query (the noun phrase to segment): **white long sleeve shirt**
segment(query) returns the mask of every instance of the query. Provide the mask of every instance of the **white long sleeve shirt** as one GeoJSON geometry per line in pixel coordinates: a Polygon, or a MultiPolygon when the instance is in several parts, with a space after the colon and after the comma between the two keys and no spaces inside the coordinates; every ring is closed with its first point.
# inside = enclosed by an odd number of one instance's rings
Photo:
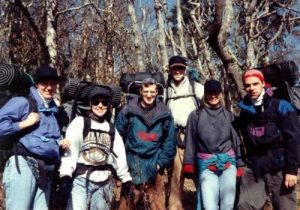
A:
{"type": "MultiPolygon", "coordinates": [[[[83,138],[84,117],[76,117],[71,123],[67,129],[66,133],[66,137],[70,142],[70,148],[68,152],[63,156],[61,160],[60,173],[60,177],[67,175],[71,177],[76,168],[78,162],[87,165],[92,165],[91,163],[86,161],[83,157],[81,150],[83,143],[83,138]]],[[[132,179],[129,173],[127,164],[126,157],[125,149],[123,141],[117,130],[115,128],[115,137],[112,150],[117,155],[115,156],[111,153],[110,153],[107,160],[107,164],[111,164],[116,171],[117,175],[123,183],[127,181],[131,181],[132,179]]],[[[105,181],[111,174],[111,170],[97,170],[92,172],[89,176],[89,180],[97,182],[105,181]]],[[[105,121],[101,123],[91,120],[91,129],[100,129],[105,131],[109,131],[109,122],[105,121]]],[[[81,176],[87,176],[87,173],[80,175],[81,176]]]]}

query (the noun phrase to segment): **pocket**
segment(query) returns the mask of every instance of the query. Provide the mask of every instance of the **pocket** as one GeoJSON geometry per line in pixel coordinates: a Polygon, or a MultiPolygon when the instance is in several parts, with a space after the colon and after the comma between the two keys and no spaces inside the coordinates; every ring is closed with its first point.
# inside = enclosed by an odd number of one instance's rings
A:
{"type": "Polygon", "coordinates": [[[267,122],[265,123],[250,123],[247,128],[247,131],[249,139],[256,145],[261,145],[268,144],[272,142],[274,143],[281,140],[281,135],[280,131],[277,126],[276,123],[272,122],[267,122]]]}

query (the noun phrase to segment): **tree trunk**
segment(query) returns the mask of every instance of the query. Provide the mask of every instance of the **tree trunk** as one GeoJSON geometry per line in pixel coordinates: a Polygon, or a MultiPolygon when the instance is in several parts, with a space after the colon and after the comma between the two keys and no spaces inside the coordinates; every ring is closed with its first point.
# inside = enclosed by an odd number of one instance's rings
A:
{"type": "Polygon", "coordinates": [[[182,56],[187,57],[187,51],[185,46],[184,35],[183,27],[182,23],[183,21],[181,7],[181,0],[176,0],[176,4],[177,18],[176,16],[177,20],[177,28],[179,37],[179,41],[180,49],[182,56]]]}
{"type": "MultiPolygon", "coordinates": [[[[55,20],[54,14],[57,4],[56,0],[46,0],[46,18],[47,22],[46,39],[46,43],[50,57],[50,64],[53,64],[51,65],[56,66],[57,60],[57,49],[56,38],[55,20]]],[[[60,73],[59,69],[58,70],[60,73]]]]}
{"type": "Polygon", "coordinates": [[[229,40],[229,36],[232,30],[232,21],[234,16],[232,2],[231,0],[217,0],[216,5],[216,16],[213,33],[210,36],[210,44],[217,53],[222,61],[227,73],[233,80],[237,89],[238,95],[241,99],[245,94],[242,83],[241,72],[242,70],[238,64],[237,58],[234,55],[230,50],[227,41],[229,40]]]}
{"type": "Polygon", "coordinates": [[[164,72],[168,70],[168,57],[167,52],[165,35],[164,28],[164,21],[162,15],[162,4],[161,0],[155,0],[155,9],[157,22],[158,32],[158,38],[159,52],[161,60],[160,62],[162,65],[163,70],[164,72]]]}
{"type": "Polygon", "coordinates": [[[131,18],[131,24],[134,40],[134,45],[136,56],[136,60],[138,68],[138,71],[144,71],[144,65],[141,48],[141,43],[142,37],[140,31],[139,32],[138,27],[137,20],[135,10],[133,3],[133,0],[127,0],[128,6],[128,12],[131,18]]]}

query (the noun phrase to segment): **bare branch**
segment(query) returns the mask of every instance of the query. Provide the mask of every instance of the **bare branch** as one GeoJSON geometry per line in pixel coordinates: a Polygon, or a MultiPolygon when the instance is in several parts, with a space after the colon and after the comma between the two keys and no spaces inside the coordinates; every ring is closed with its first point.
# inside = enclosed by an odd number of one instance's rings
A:
{"type": "Polygon", "coordinates": [[[84,8],[88,6],[94,6],[94,4],[92,3],[86,3],[86,4],[76,7],[70,8],[60,11],[56,13],[56,17],[62,14],[63,14],[73,11],[79,10],[84,8]]]}

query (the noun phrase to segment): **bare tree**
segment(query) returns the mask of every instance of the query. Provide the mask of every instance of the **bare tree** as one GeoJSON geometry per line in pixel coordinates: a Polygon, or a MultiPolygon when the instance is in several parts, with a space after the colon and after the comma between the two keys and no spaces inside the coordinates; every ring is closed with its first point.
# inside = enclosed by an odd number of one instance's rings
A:
{"type": "Polygon", "coordinates": [[[136,55],[136,60],[139,72],[140,71],[144,70],[144,65],[142,55],[141,43],[142,39],[138,26],[137,20],[133,3],[133,0],[127,0],[128,6],[128,12],[131,18],[131,24],[133,35],[134,44],[136,55]]]}
{"type": "Polygon", "coordinates": [[[155,0],[155,9],[157,22],[158,34],[158,44],[160,52],[159,57],[161,61],[161,65],[163,66],[163,70],[166,71],[168,68],[168,57],[167,52],[165,35],[164,26],[164,21],[162,15],[162,1],[160,0],[155,0]]]}

